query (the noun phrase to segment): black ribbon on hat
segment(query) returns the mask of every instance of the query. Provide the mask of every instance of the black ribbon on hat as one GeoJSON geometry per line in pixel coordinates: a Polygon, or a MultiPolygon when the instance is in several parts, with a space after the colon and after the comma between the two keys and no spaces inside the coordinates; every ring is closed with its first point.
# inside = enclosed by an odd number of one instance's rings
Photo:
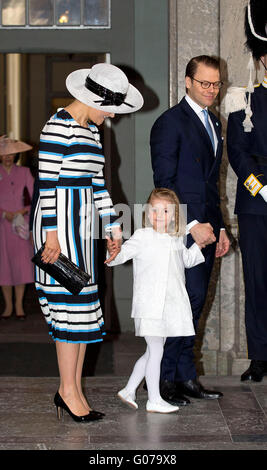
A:
{"type": "Polygon", "coordinates": [[[98,95],[102,98],[103,98],[103,101],[93,101],[96,103],[101,103],[100,106],[119,106],[122,104],[124,104],[132,108],[134,107],[134,106],[124,101],[126,96],[127,95],[122,93],[116,92],[114,92],[100,85],[94,81],[88,76],[87,77],[85,83],[85,87],[90,91],[98,95]]]}

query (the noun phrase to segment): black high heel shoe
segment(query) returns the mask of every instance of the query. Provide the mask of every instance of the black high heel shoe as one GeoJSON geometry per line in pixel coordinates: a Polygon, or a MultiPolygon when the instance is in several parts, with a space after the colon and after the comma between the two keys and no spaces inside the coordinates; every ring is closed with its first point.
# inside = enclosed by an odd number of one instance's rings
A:
{"type": "Polygon", "coordinates": [[[103,413],[92,410],[86,415],[82,416],[78,416],[71,412],[71,411],[60,395],[58,391],[55,395],[54,400],[55,405],[57,409],[57,416],[59,420],[60,420],[63,415],[63,410],[65,410],[71,417],[74,421],[79,422],[86,422],[93,421],[101,419],[104,415],[103,413]]]}

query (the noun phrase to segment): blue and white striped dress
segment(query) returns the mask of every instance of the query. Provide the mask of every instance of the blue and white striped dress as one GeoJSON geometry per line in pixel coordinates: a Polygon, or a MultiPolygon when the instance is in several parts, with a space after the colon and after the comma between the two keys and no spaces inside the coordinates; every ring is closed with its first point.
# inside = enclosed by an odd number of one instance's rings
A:
{"type": "Polygon", "coordinates": [[[91,284],[81,290],[80,295],[73,295],[42,270],[36,267],[36,286],[42,311],[49,326],[49,332],[55,341],[86,343],[102,341],[104,332],[104,322],[98,295],[98,288],[95,269],[96,257],[95,225],[97,211],[100,216],[106,231],[113,225],[117,225],[115,211],[105,184],[103,175],[104,161],[98,128],[94,125],[88,124],[88,128],[81,127],[64,109],[59,109],[57,113],[47,122],[40,137],[39,158],[39,196],[34,215],[33,232],[35,250],[39,249],[46,240],[46,232],[50,230],[57,230],[61,251],[65,255],[85,271],[91,275],[91,284]]]}

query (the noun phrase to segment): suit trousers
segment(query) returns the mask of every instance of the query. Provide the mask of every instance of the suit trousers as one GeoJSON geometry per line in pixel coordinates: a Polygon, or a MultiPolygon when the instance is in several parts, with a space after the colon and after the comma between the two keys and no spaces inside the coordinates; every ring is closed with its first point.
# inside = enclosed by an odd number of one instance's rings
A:
{"type": "MultiPolygon", "coordinates": [[[[183,382],[195,379],[197,375],[194,360],[194,355],[193,351],[195,336],[188,336],[186,337],[168,337],[165,342],[163,358],[161,364],[161,381],[166,380],[170,382],[183,382]]],[[[205,262],[198,265],[192,268],[185,270],[186,280],[186,287],[190,300],[193,317],[194,326],[196,331],[201,313],[205,303],[210,278],[215,256],[216,243],[211,244],[201,251],[205,257],[205,262]]]]}
{"type": "Polygon", "coordinates": [[[248,358],[250,359],[267,361],[267,216],[261,215],[239,214],[238,218],[240,243],[243,265],[245,288],[245,322],[247,338],[248,352],[248,358]]]}

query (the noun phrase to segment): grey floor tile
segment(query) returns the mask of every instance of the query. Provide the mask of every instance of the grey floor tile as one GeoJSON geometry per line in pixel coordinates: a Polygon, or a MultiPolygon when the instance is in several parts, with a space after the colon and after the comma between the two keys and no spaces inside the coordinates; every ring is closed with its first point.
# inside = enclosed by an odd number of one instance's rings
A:
{"type": "Polygon", "coordinates": [[[239,434],[233,434],[232,437],[234,443],[245,443],[243,442],[250,443],[263,443],[266,445],[262,446],[262,449],[267,449],[267,434],[244,434],[237,435],[239,434]]]}
{"type": "Polygon", "coordinates": [[[219,386],[220,391],[224,393],[227,393],[228,397],[231,394],[236,394],[251,393],[252,391],[250,386],[239,383],[236,383],[238,384],[232,386],[221,384],[219,386]]]}
{"type": "Polygon", "coordinates": [[[253,393],[255,397],[258,402],[260,407],[262,408],[266,415],[267,415],[267,386],[265,385],[264,385],[260,387],[251,387],[253,393]]]}
{"type": "Polygon", "coordinates": [[[253,434],[258,435],[267,435],[267,421],[266,417],[262,411],[252,410],[224,410],[223,415],[226,421],[232,435],[249,435],[253,434]]]}
{"type": "Polygon", "coordinates": [[[251,390],[247,392],[240,392],[239,388],[237,387],[236,391],[232,390],[230,391],[226,390],[223,398],[219,400],[219,405],[223,412],[226,410],[250,410],[261,411],[260,405],[251,390]]]}
{"type": "MultiPolygon", "coordinates": [[[[193,444],[200,443],[198,444],[209,443],[211,440],[210,435],[204,434],[206,435],[183,435],[165,434],[159,435],[149,434],[151,435],[143,434],[145,435],[134,436],[124,435],[104,436],[100,436],[96,435],[92,436],[90,440],[90,444],[97,444],[104,445],[108,444],[113,447],[114,444],[134,444],[139,446],[139,447],[143,446],[148,449],[156,445],[160,446],[181,444],[182,443],[193,444]]],[[[230,436],[224,435],[226,434],[218,435],[212,437],[212,442],[232,442],[230,436]]]]}

